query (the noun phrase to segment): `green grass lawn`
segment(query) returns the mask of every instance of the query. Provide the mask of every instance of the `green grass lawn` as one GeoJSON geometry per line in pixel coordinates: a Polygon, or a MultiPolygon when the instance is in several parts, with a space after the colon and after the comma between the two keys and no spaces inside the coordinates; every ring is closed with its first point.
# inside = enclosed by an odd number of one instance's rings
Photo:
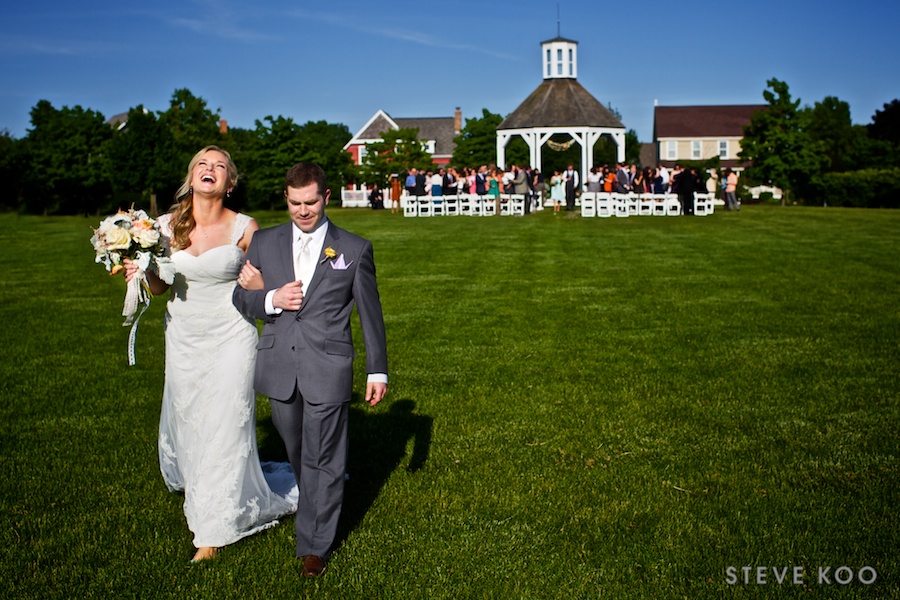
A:
{"type": "MultiPolygon", "coordinates": [[[[0,515],[0,596],[28,598],[760,598],[769,597],[898,598],[900,371],[900,211],[751,207],[703,218],[585,219],[548,212],[517,217],[413,219],[361,209],[328,211],[334,222],[373,240],[388,336],[391,380],[388,400],[372,410],[356,397],[351,410],[351,461],[341,545],[322,579],[301,580],[294,554],[293,520],[227,548],[216,561],[190,567],[193,550],[178,496],[167,492],[157,466],[156,433],[163,378],[163,298],[157,298],[139,326],[136,367],[128,367],[121,309],[125,283],[94,264],[88,237],[100,219],[0,216],[0,309],[5,326],[0,351],[0,515]],[[804,567],[803,585],[775,582],[783,568],[804,567]],[[853,582],[839,585],[834,570],[852,568],[853,582]],[[819,581],[818,568],[829,567],[829,584],[819,581]],[[766,585],[756,584],[758,567],[766,569],[766,585]],[[736,567],[737,583],[729,583],[728,567],[736,567]]],[[[261,457],[285,457],[262,397],[257,413],[261,457]]],[[[263,228],[285,220],[283,213],[256,214],[263,228]]],[[[358,359],[356,391],[364,389],[364,361],[358,359]]]]}

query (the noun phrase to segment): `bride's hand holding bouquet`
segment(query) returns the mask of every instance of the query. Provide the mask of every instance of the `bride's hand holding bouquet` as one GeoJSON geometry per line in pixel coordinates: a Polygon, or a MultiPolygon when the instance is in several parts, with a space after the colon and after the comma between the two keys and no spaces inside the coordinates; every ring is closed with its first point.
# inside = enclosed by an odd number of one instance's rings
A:
{"type": "Polygon", "coordinates": [[[133,325],[129,340],[129,364],[134,365],[134,339],[139,318],[149,306],[152,293],[146,274],[153,273],[165,284],[173,283],[175,273],[172,261],[166,254],[166,246],[157,221],[149,217],[145,211],[133,209],[122,211],[103,220],[90,239],[96,253],[95,262],[102,263],[112,276],[124,271],[126,275],[127,287],[122,314],[126,319],[123,326],[133,325]]]}

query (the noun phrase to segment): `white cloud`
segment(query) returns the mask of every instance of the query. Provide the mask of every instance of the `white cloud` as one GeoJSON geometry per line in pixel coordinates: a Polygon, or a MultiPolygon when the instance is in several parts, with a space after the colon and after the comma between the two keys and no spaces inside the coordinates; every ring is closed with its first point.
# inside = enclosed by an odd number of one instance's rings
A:
{"type": "Polygon", "coordinates": [[[173,27],[187,29],[198,34],[245,42],[272,41],[278,39],[270,34],[261,33],[243,28],[236,23],[220,16],[217,16],[211,19],[175,18],[166,18],[167,22],[173,27]]]}
{"type": "Polygon", "coordinates": [[[55,56],[75,56],[94,55],[114,51],[110,44],[93,41],[86,42],[77,40],[31,36],[0,35],[0,55],[32,55],[55,56]]]}
{"type": "Polygon", "coordinates": [[[519,61],[520,57],[491,50],[485,47],[456,43],[441,36],[436,36],[412,30],[398,30],[394,26],[388,27],[372,24],[364,25],[353,22],[345,15],[339,15],[324,13],[315,13],[299,10],[291,10],[287,15],[298,19],[321,22],[345,29],[374,36],[401,41],[433,48],[470,52],[485,55],[499,60],[519,61]]]}

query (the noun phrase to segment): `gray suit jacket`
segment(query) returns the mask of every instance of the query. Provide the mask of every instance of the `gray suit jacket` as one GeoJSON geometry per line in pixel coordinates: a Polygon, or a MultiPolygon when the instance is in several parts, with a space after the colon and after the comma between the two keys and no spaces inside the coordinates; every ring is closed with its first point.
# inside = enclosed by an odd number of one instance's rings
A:
{"type": "Polygon", "coordinates": [[[299,311],[285,311],[278,315],[266,315],[265,297],[268,290],[276,289],[294,280],[291,222],[255,233],[245,257],[262,272],[266,289],[248,291],[236,285],[232,300],[241,314],[266,321],[259,340],[254,385],[259,393],[278,400],[288,400],[297,388],[306,399],[314,403],[339,403],[350,401],[352,385],[352,362],[356,354],[352,343],[350,320],[353,307],[357,306],[364,337],[368,373],[388,373],[385,329],[376,280],[372,245],[367,240],[337,227],[328,221],[322,256],[318,257],[315,271],[299,311]],[[336,269],[337,259],[328,259],[323,255],[326,248],[332,248],[348,265],[346,269],[336,269]]]}
{"type": "Polygon", "coordinates": [[[616,191],[623,194],[628,193],[630,190],[629,178],[627,173],[623,169],[618,169],[616,175],[616,191]]]}
{"type": "Polygon", "coordinates": [[[512,181],[514,188],[514,192],[512,193],[519,194],[528,195],[529,191],[527,180],[527,173],[523,170],[518,170],[516,175],[512,181]]]}

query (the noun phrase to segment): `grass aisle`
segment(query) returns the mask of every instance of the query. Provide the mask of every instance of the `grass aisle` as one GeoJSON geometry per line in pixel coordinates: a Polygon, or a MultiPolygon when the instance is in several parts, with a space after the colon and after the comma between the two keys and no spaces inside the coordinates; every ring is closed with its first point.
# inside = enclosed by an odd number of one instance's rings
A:
{"type": "MultiPolygon", "coordinates": [[[[293,554],[293,520],[232,546],[210,564],[188,566],[192,550],[179,496],[167,493],[157,466],[156,432],[163,377],[163,298],[158,298],[140,323],[136,367],[128,368],[120,313],[125,284],[94,264],[88,237],[99,219],[0,216],[0,309],[5,325],[0,352],[0,515],[0,596],[27,598],[289,598],[541,598],[898,597],[900,370],[900,264],[896,258],[900,211],[749,207],[737,214],[719,213],[707,218],[584,219],[564,216],[411,219],[362,210],[330,210],[333,221],[374,241],[392,367],[389,401],[369,410],[356,397],[351,410],[351,462],[341,546],[321,580],[301,581],[293,554]],[[805,567],[804,585],[777,584],[773,569],[805,567]],[[834,571],[844,565],[856,574],[850,585],[837,584],[834,571]],[[875,584],[858,582],[863,566],[877,571],[875,584]],[[830,585],[818,581],[817,568],[830,567],[830,585]],[[756,585],[756,567],[766,567],[766,585],[756,585]],[[737,584],[728,584],[729,566],[737,567],[737,584]],[[754,567],[745,585],[743,566],[754,567]]],[[[263,398],[257,413],[262,458],[284,458],[263,398]]],[[[281,212],[256,214],[263,227],[283,221],[281,212]]],[[[363,388],[364,360],[357,360],[357,392],[363,388]]]]}

